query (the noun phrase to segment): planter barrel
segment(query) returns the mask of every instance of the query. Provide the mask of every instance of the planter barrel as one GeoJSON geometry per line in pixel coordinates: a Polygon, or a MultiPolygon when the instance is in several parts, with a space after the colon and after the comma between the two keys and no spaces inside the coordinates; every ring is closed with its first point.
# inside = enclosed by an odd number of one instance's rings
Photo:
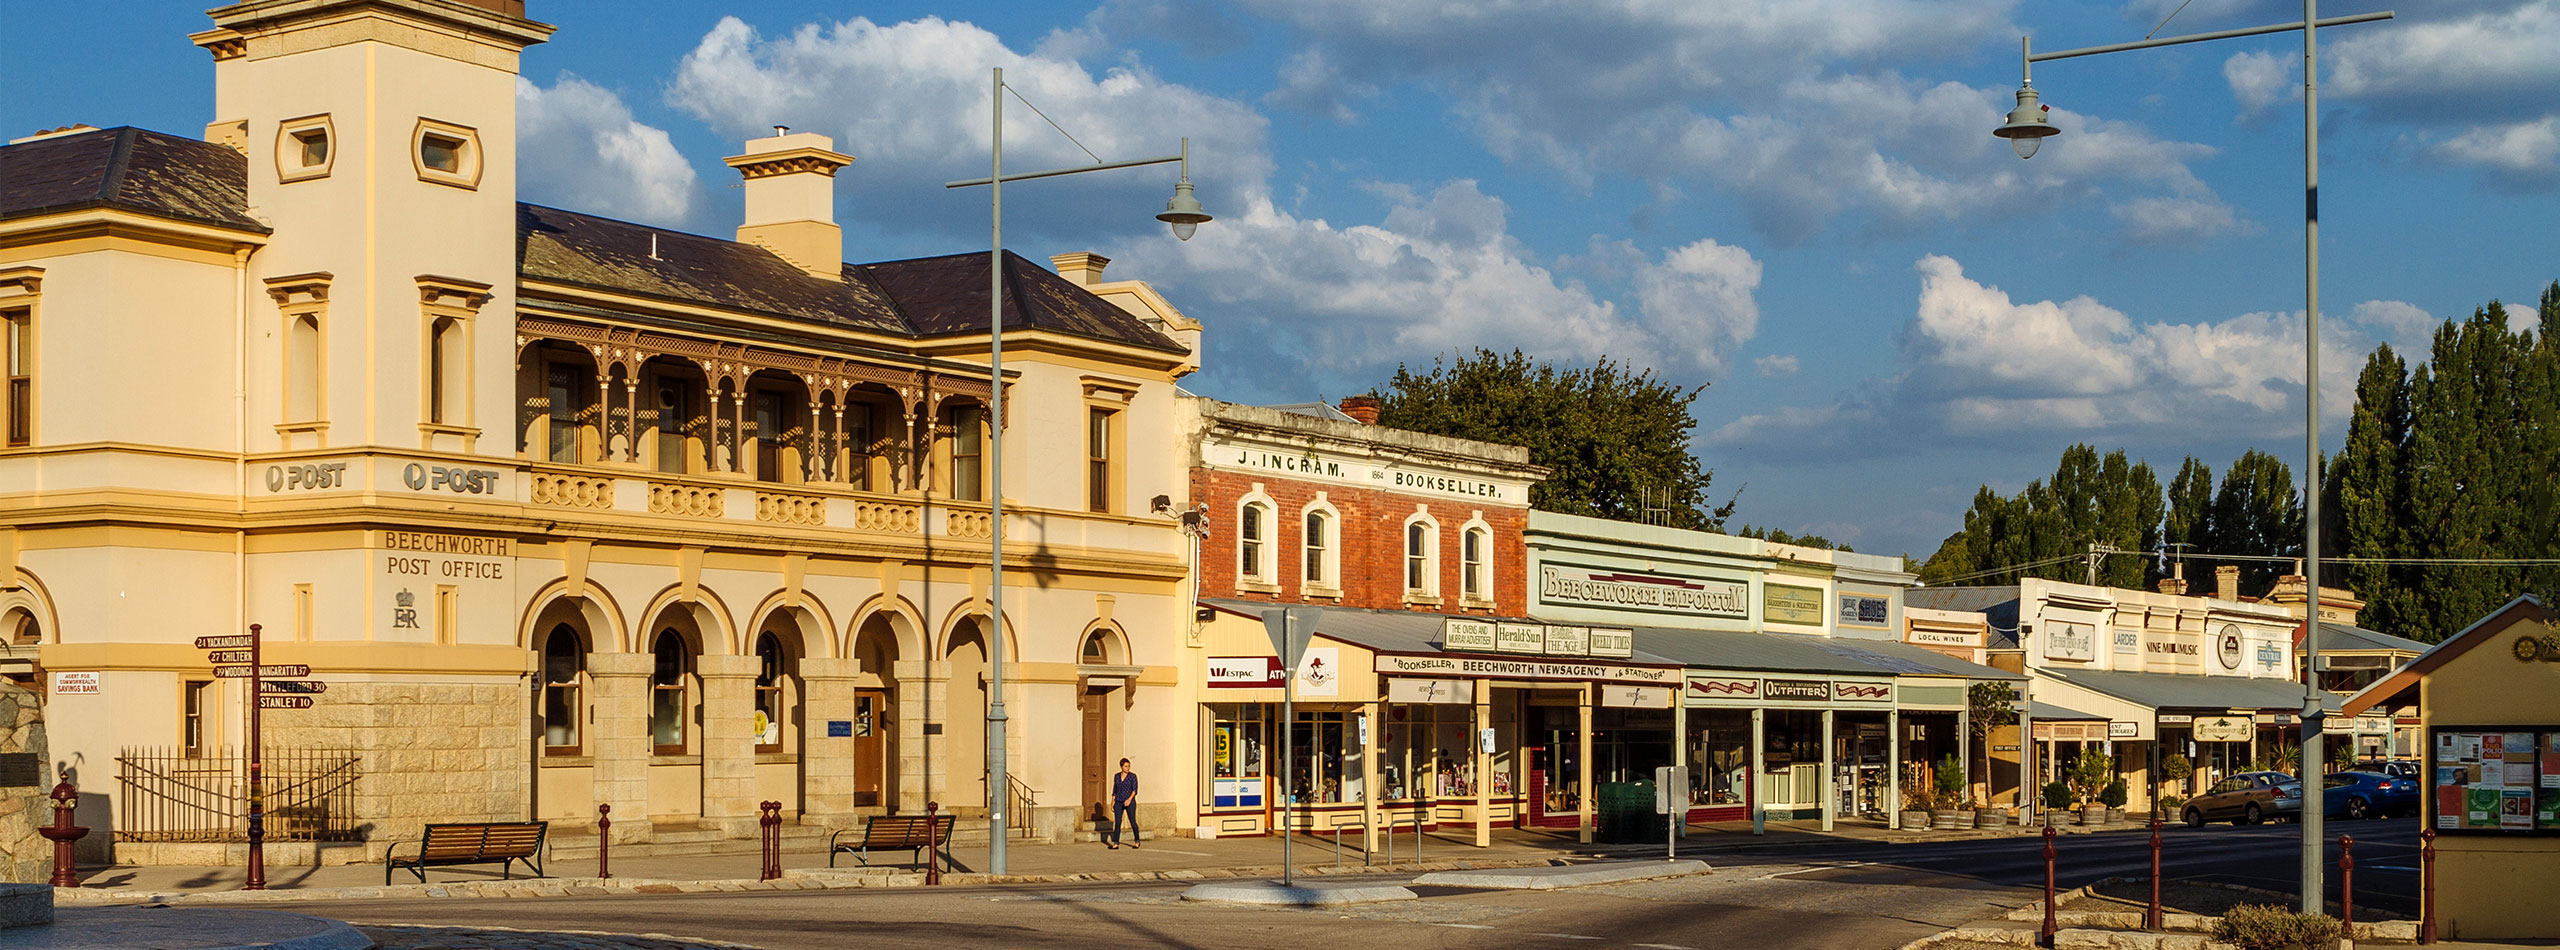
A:
{"type": "Polygon", "coordinates": [[[2008,823],[2008,813],[1995,809],[1982,809],[1975,812],[1975,827],[1982,829],[1996,829],[2005,827],[2008,823]]]}
{"type": "Polygon", "coordinates": [[[1931,813],[1926,811],[1906,810],[1900,813],[1900,822],[1902,830],[1909,831],[1925,831],[1931,828],[1931,813]]]}

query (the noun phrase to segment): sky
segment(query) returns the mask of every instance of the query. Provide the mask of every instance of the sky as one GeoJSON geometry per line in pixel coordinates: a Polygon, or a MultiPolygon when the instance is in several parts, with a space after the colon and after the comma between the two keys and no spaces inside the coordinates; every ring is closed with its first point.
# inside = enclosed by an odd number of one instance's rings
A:
{"type": "MultiPolygon", "coordinates": [[[[1702,391],[1693,446],[1741,523],[1823,535],[1870,553],[1928,555],[1955,529],[1978,486],[2017,491],[2077,441],[2147,460],[2166,477],[2190,454],[2220,470],[2252,446],[2300,463],[2304,452],[2303,148],[2299,33],[2040,62],[2034,79],[2059,133],[2029,162],[1989,134],[2015,102],[2022,35],[2043,52],[2301,19],[2301,6],[2258,0],[1792,0],[1782,3],[1705,0],[1053,0],[1041,3],[532,0],[528,14],[560,30],[524,55],[518,92],[523,200],[728,237],[743,212],[728,156],[775,124],[828,135],[857,161],[835,184],[849,261],[892,260],[985,248],[986,192],[940,187],[988,171],[992,66],[1007,71],[1006,167],[1016,171],[1171,154],[1189,137],[1196,194],[1217,219],[1179,243],[1154,219],[1177,172],[1161,166],[1023,183],[1006,190],[1006,246],[1034,259],[1087,250],[1112,258],[1108,277],[1146,279],[1206,328],[1205,367],[1185,388],[1250,404],[1339,399],[1479,345],[1577,365],[1608,357],[1702,391]]],[[[2432,326],[2496,299],[2530,308],[2560,267],[2560,0],[2441,0],[2407,5],[2397,20],[2320,30],[2321,441],[2336,450],[2363,357],[2379,342],[2423,354],[2432,326]]],[[[184,37],[209,25],[202,2],[15,0],[0,75],[0,130],[13,137],[73,121],[199,135],[212,110],[211,60],[184,37]]],[[[2384,8],[2332,0],[2324,18],[2384,8]]]]}

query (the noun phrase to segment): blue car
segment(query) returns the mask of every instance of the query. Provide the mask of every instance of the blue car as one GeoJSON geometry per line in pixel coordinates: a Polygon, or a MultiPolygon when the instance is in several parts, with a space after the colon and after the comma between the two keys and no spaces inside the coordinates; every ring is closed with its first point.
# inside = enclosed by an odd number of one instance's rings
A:
{"type": "Polygon", "coordinates": [[[2414,814],[2418,811],[2420,790],[2415,779],[2393,777],[2379,772],[2345,771],[2328,774],[2324,781],[2324,815],[2360,819],[2414,814]]]}

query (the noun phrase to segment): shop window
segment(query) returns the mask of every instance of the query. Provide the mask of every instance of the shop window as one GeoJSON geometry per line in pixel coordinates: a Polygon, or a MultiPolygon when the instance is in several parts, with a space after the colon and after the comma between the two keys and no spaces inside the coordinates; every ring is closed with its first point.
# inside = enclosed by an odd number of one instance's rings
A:
{"type": "Polygon", "coordinates": [[[5,345],[6,392],[0,396],[6,403],[6,445],[25,446],[32,442],[33,358],[33,312],[31,307],[0,311],[0,345],[5,345]]]}
{"type": "Polygon", "coordinates": [[[755,651],[758,663],[758,671],[754,686],[756,752],[777,753],[784,750],[784,726],[787,707],[786,687],[789,674],[789,659],[779,638],[770,631],[759,635],[755,651]]]}
{"type": "MultiPolygon", "coordinates": [[[[1474,706],[1462,703],[1396,704],[1383,707],[1388,720],[1380,737],[1382,794],[1390,800],[1473,797],[1478,785],[1474,706]]],[[[1495,729],[1497,753],[1491,757],[1488,794],[1506,798],[1515,792],[1513,750],[1517,748],[1516,716],[1512,704],[1505,702],[1491,706],[1491,725],[1495,729]]]]}
{"type": "Polygon", "coordinates": [[[213,700],[213,682],[208,680],[190,680],[182,683],[182,733],[185,756],[200,757],[210,751],[211,734],[208,718],[213,700]]]}
{"type": "Polygon", "coordinates": [[[543,657],[543,700],[544,750],[546,755],[579,755],[582,751],[581,727],[585,712],[581,700],[585,653],[582,639],[574,628],[563,623],[553,628],[546,640],[543,657]]]}
{"type": "Polygon", "coordinates": [[[654,665],[651,679],[649,724],[654,754],[679,755],[686,752],[689,689],[694,670],[691,653],[683,636],[674,629],[666,629],[658,635],[653,648],[654,665]]]}
{"type": "Polygon", "coordinates": [[[1356,741],[1356,735],[1346,732],[1347,713],[1299,711],[1290,735],[1292,760],[1287,777],[1295,801],[1314,804],[1357,802],[1363,800],[1363,768],[1356,749],[1345,749],[1346,741],[1356,741]]]}
{"type": "Polygon", "coordinates": [[[1211,784],[1209,801],[1214,808],[1262,808],[1268,800],[1265,796],[1267,720],[1263,718],[1266,707],[1255,704],[1213,704],[1211,708],[1211,784]]]}
{"type": "Polygon", "coordinates": [[[1742,805],[1748,802],[1750,757],[1750,716],[1747,710],[1690,710],[1686,743],[1691,772],[1690,803],[1697,806],[1742,805]]]}

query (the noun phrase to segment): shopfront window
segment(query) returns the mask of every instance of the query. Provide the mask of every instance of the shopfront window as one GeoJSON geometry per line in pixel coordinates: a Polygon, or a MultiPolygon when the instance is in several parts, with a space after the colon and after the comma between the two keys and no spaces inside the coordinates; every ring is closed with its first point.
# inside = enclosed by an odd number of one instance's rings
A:
{"type": "MultiPolygon", "coordinates": [[[[1463,798],[1477,795],[1475,713],[1473,705],[1448,703],[1444,704],[1398,704],[1385,707],[1388,720],[1381,735],[1380,779],[1386,799],[1463,798]]],[[[1489,793],[1497,798],[1513,795],[1518,722],[1513,702],[1496,702],[1491,711],[1497,751],[1492,758],[1489,793]]]]}
{"type": "Polygon", "coordinates": [[[768,632],[759,635],[756,647],[758,670],[754,685],[755,710],[753,722],[757,752],[776,753],[784,750],[783,728],[786,699],[785,692],[788,675],[788,657],[778,637],[768,632]]]}
{"type": "Polygon", "coordinates": [[[1264,806],[1267,726],[1264,707],[1257,704],[1212,704],[1211,746],[1212,808],[1256,808],[1264,806]]]}
{"type": "Polygon", "coordinates": [[[1739,805],[1749,802],[1750,714],[1744,710],[1690,710],[1687,741],[1691,776],[1690,801],[1693,805],[1739,805]]]}
{"type": "Polygon", "coordinates": [[[584,655],[582,640],[574,628],[562,623],[553,629],[546,640],[544,655],[544,730],[546,755],[578,755],[582,750],[580,728],[584,713],[580,697],[584,655]]]}
{"type": "Polygon", "coordinates": [[[653,648],[653,671],[651,681],[650,729],[654,753],[667,755],[684,754],[687,750],[686,726],[689,688],[692,671],[691,655],[683,636],[673,629],[660,632],[653,648]]]}

